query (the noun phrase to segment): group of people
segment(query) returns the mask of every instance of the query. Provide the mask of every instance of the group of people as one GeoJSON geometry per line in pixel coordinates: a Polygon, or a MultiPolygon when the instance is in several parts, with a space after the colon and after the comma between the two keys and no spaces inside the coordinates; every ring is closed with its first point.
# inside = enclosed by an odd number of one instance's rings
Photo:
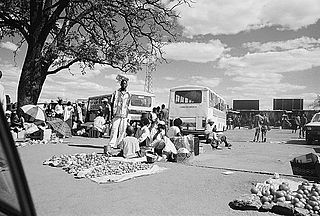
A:
{"type": "Polygon", "coordinates": [[[254,135],[253,142],[259,142],[260,132],[261,134],[261,142],[266,142],[267,138],[267,131],[270,130],[270,123],[269,119],[266,114],[267,113],[262,113],[262,116],[261,114],[257,114],[255,115],[253,120],[253,124],[255,131],[254,135]]]}
{"type": "Polygon", "coordinates": [[[73,104],[69,101],[65,104],[64,105],[62,99],[58,99],[56,106],[52,103],[53,104],[49,104],[45,103],[43,108],[46,114],[49,118],[57,118],[61,119],[67,123],[70,128],[73,132],[77,129],[78,129],[81,124],[85,122],[86,110],[86,108],[84,104],[80,102],[76,103],[73,103],[73,104]]]}
{"type": "MultiPolygon", "coordinates": [[[[116,148],[121,148],[121,156],[128,158],[139,156],[141,148],[149,147],[153,148],[158,155],[162,156],[165,151],[167,157],[173,154],[177,154],[173,144],[167,135],[169,131],[172,136],[177,135],[181,135],[181,133],[174,128],[167,131],[168,121],[168,111],[163,103],[162,109],[154,107],[149,116],[143,117],[139,123],[133,126],[129,124],[128,119],[129,106],[131,97],[130,93],[127,90],[128,82],[125,78],[120,81],[120,88],[113,93],[111,100],[107,102],[111,109],[107,118],[112,119],[112,123],[110,139],[109,143],[105,143],[105,151],[108,151],[109,147],[116,148]]],[[[183,122],[178,120],[175,123],[179,126],[178,122],[183,122]]],[[[103,114],[100,114],[100,119],[103,118],[103,114]]]]}
{"type": "Polygon", "coordinates": [[[292,133],[296,133],[297,131],[298,129],[299,131],[299,138],[303,138],[305,137],[305,133],[306,127],[305,129],[307,122],[307,118],[305,114],[304,113],[300,115],[297,115],[293,116],[292,123],[291,122],[292,126],[292,133]]]}

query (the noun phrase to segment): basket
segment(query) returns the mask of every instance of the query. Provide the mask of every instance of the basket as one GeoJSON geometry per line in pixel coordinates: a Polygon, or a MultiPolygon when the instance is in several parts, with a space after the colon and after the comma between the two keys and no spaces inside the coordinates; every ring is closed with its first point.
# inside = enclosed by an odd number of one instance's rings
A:
{"type": "Polygon", "coordinates": [[[316,177],[320,177],[320,164],[318,163],[311,162],[307,163],[299,163],[292,161],[290,161],[291,167],[294,175],[307,176],[316,177]]]}
{"type": "Polygon", "coordinates": [[[146,156],[147,162],[150,163],[154,163],[156,161],[157,157],[156,155],[147,153],[146,156]]]}

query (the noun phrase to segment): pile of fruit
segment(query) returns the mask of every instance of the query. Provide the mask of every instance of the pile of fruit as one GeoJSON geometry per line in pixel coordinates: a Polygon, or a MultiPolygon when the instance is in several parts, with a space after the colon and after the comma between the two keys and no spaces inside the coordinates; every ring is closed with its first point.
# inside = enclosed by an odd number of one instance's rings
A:
{"type": "Polygon", "coordinates": [[[151,169],[152,165],[153,164],[149,164],[141,162],[133,162],[115,161],[109,160],[109,157],[104,155],[99,155],[95,153],[87,154],[82,153],[80,154],[68,155],[64,154],[59,156],[53,156],[49,159],[43,162],[44,165],[48,165],[56,167],[60,167],[68,173],[73,175],[78,178],[84,178],[82,177],[92,178],[99,177],[107,175],[121,175],[127,173],[132,173],[140,170],[144,170],[151,169]]]}
{"type": "Polygon", "coordinates": [[[15,143],[16,147],[22,147],[38,144],[46,144],[50,143],[46,140],[29,140],[25,142],[17,142],[15,143]]]}
{"type": "Polygon", "coordinates": [[[267,180],[265,184],[261,184],[251,188],[251,193],[259,196],[260,200],[263,205],[275,205],[281,203],[285,203],[295,208],[302,208],[308,210],[310,214],[320,214],[320,184],[313,183],[312,185],[309,181],[305,181],[298,185],[298,189],[292,190],[287,182],[283,182],[280,184],[274,184],[267,180]]]}

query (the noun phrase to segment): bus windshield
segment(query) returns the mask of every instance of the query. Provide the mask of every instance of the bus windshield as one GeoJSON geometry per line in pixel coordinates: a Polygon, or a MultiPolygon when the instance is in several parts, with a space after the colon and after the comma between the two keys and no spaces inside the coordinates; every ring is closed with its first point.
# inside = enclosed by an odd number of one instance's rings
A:
{"type": "Polygon", "coordinates": [[[131,95],[131,104],[132,106],[147,107],[151,107],[152,103],[152,99],[151,96],[137,95],[133,95],[135,94],[131,95]]]}
{"type": "Polygon", "coordinates": [[[175,103],[182,103],[186,104],[195,103],[201,103],[202,101],[202,91],[200,90],[185,90],[183,91],[176,91],[175,94],[175,103]]]}

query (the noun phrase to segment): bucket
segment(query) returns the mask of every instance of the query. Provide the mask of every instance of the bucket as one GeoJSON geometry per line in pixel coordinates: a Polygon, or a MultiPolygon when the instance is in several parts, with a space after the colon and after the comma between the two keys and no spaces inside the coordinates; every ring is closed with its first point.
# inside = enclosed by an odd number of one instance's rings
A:
{"type": "Polygon", "coordinates": [[[147,162],[150,163],[154,163],[156,161],[157,157],[156,155],[148,153],[146,153],[147,162]]]}

